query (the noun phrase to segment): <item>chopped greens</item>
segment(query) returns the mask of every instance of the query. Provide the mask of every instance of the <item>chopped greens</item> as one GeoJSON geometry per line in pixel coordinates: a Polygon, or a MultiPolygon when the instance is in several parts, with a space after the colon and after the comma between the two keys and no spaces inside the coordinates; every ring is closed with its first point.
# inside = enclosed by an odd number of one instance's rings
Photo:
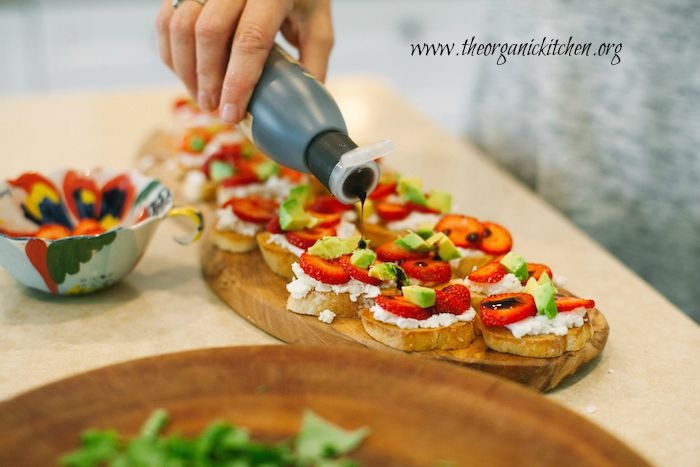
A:
{"type": "Polygon", "coordinates": [[[269,467],[278,466],[301,467],[348,467],[358,465],[351,459],[342,457],[357,447],[370,432],[367,428],[347,431],[323,419],[310,410],[304,411],[300,432],[295,438],[278,443],[266,444],[252,441],[247,430],[222,422],[213,422],[199,437],[187,438],[177,435],[161,435],[168,420],[168,413],[160,408],[154,412],[144,424],[138,437],[122,440],[114,430],[87,430],[80,436],[81,446],[76,450],[61,457],[60,464],[67,467],[95,467],[99,466],[122,467],[248,467],[259,466],[269,467]]]}

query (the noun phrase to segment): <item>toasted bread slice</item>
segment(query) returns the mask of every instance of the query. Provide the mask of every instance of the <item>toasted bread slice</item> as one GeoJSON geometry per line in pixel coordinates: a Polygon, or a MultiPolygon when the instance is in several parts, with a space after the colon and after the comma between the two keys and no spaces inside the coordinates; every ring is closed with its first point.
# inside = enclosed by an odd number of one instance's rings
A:
{"type": "Polygon", "coordinates": [[[567,335],[561,336],[550,334],[531,336],[515,337],[507,327],[489,327],[480,323],[479,327],[487,347],[495,351],[528,357],[545,358],[557,357],[568,351],[580,350],[587,343],[591,336],[590,324],[586,318],[582,327],[576,328],[570,328],[567,335]]]}
{"type": "Polygon", "coordinates": [[[272,272],[289,280],[293,280],[294,276],[291,265],[298,260],[298,257],[284,248],[276,244],[268,242],[271,234],[268,232],[261,232],[256,236],[256,240],[265,261],[272,272]]]}
{"type": "Polygon", "coordinates": [[[381,225],[377,224],[366,223],[364,226],[364,233],[365,239],[369,240],[372,247],[374,248],[393,240],[404,233],[392,231],[381,225]]]}
{"type": "Polygon", "coordinates": [[[295,313],[318,316],[323,310],[328,309],[334,312],[337,317],[348,318],[358,318],[360,310],[370,306],[370,302],[367,298],[359,297],[356,302],[351,301],[349,293],[340,293],[311,291],[305,297],[300,299],[289,296],[287,302],[287,309],[295,313]]]}
{"type": "Polygon", "coordinates": [[[449,350],[468,347],[474,339],[475,335],[473,322],[458,322],[445,327],[432,328],[403,329],[391,324],[382,322],[375,319],[373,313],[368,309],[363,309],[360,314],[364,329],[374,339],[390,347],[405,351],[449,350]]]}
{"type": "Polygon", "coordinates": [[[474,256],[464,257],[460,259],[456,266],[453,266],[453,276],[463,278],[467,276],[475,269],[485,265],[495,259],[497,257],[485,253],[480,256],[474,256]]]}
{"type": "Polygon", "coordinates": [[[246,236],[232,231],[215,229],[212,233],[212,242],[219,249],[233,253],[245,253],[254,250],[257,245],[255,237],[246,236]]]}

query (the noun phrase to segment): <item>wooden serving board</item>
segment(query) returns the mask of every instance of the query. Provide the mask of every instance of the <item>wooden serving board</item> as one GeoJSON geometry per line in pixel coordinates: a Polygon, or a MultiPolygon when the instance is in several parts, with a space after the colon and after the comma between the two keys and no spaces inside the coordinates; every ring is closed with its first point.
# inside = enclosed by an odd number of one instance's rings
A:
{"type": "Polygon", "coordinates": [[[616,466],[647,466],[647,462],[615,438],[582,417],[537,394],[502,379],[450,365],[352,347],[259,346],[197,350],[148,358],[106,367],[53,383],[0,404],[0,466],[53,466],[60,455],[77,448],[79,433],[89,428],[114,429],[124,435],[134,435],[153,409],[165,408],[172,418],[166,432],[194,435],[216,419],[249,428],[254,439],[272,441],[293,437],[298,431],[301,414],[306,408],[347,429],[369,426],[371,434],[351,456],[364,466],[397,466],[474,465],[503,466],[517,465],[616,466]]]}
{"type": "Polygon", "coordinates": [[[592,336],[583,349],[554,358],[530,358],[501,353],[488,349],[480,336],[467,348],[449,351],[403,352],[387,346],[371,338],[365,331],[359,319],[337,318],[330,324],[323,323],[314,316],[299,315],[286,310],[287,292],[285,286],[287,281],[271,272],[257,250],[247,254],[232,254],[216,249],[206,237],[202,240],[201,259],[203,276],[215,293],[238,314],[271,335],[291,344],[334,344],[359,345],[375,349],[409,354],[413,356],[443,360],[501,376],[541,391],[551,390],[598,355],[605,346],[609,330],[607,322],[602,313],[595,309],[589,312],[592,336]]]}

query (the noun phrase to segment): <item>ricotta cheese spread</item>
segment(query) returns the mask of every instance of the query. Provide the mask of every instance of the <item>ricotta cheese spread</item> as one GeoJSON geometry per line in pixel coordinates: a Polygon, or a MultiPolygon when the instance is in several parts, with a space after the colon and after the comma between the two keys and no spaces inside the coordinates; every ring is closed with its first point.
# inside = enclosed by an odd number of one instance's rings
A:
{"type": "Polygon", "coordinates": [[[534,335],[552,334],[560,336],[566,335],[570,327],[583,327],[586,310],[583,306],[570,311],[558,313],[554,318],[550,319],[543,315],[536,315],[517,322],[505,326],[510,330],[514,337],[519,338],[529,335],[536,336],[534,335]]]}
{"type": "Polygon", "coordinates": [[[284,234],[271,234],[266,243],[275,244],[289,251],[297,256],[301,256],[305,250],[294,245],[289,242],[284,234]]]}
{"type": "Polygon", "coordinates": [[[468,322],[474,319],[476,314],[473,308],[469,308],[459,315],[448,313],[443,313],[435,314],[426,319],[422,320],[401,317],[390,312],[375,304],[370,309],[375,319],[381,322],[395,325],[402,329],[433,328],[445,327],[458,322],[468,322]]]}
{"type": "Polygon", "coordinates": [[[217,203],[222,204],[232,198],[244,198],[253,195],[257,195],[274,199],[280,201],[286,197],[290,191],[296,184],[285,178],[276,176],[271,176],[263,183],[254,183],[233,187],[226,187],[220,186],[217,191],[217,203]]]}
{"type": "Polygon", "coordinates": [[[408,229],[415,230],[422,224],[436,224],[442,216],[440,214],[428,213],[422,213],[417,211],[413,211],[404,219],[385,223],[388,230],[401,231],[408,229]]]}
{"type": "Polygon", "coordinates": [[[305,273],[299,264],[295,262],[292,265],[292,269],[296,277],[292,282],[288,283],[286,287],[293,298],[300,299],[305,297],[308,293],[312,291],[333,293],[338,294],[345,293],[349,294],[351,301],[356,302],[360,297],[375,298],[381,294],[379,287],[364,283],[355,279],[351,279],[347,282],[343,284],[325,284],[311,277],[305,273]]]}
{"type": "Polygon", "coordinates": [[[464,281],[464,285],[468,287],[471,292],[489,296],[504,293],[514,293],[521,292],[523,288],[521,283],[514,274],[508,272],[500,281],[493,283],[486,283],[474,282],[465,277],[464,281]]]}
{"type": "Polygon", "coordinates": [[[319,321],[323,322],[327,324],[331,324],[336,316],[336,314],[332,311],[328,309],[325,309],[320,313],[318,317],[319,321]]]}

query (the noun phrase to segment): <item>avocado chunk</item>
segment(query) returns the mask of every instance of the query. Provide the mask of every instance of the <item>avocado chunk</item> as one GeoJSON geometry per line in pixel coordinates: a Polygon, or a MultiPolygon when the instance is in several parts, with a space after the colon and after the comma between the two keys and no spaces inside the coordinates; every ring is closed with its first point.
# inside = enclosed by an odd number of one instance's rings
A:
{"type": "Polygon", "coordinates": [[[272,176],[279,175],[280,171],[280,167],[275,162],[269,161],[265,161],[255,166],[254,170],[259,180],[265,181],[272,176]]]}
{"type": "Polygon", "coordinates": [[[555,302],[555,291],[551,282],[547,283],[539,284],[535,290],[533,295],[538,313],[546,316],[550,319],[554,318],[557,314],[557,310],[555,302]]]}
{"type": "Polygon", "coordinates": [[[428,239],[435,233],[434,230],[434,224],[425,223],[424,224],[420,224],[415,232],[421,237],[427,240],[428,239]]]}
{"type": "Polygon", "coordinates": [[[210,179],[215,182],[218,182],[235,174],[235,168],[230,164],[221,161],[215,160],[210,164],[209,169],[210,179]]]}
{"type": "Polygon", "coordinates": [[[315,220],[303,208],[299,201],[293,198],[289,198],[282,203],[279,208],[279,219],[281,228],[286,231],[299,230],[309,227],[315,224],[315,220]]]}
{"type": "Polygon", "coordinates": [[[365,269],[369,268],[372,263],[376,260],[376,255],[373,251],[369,249],[364,248],[362,249],[358,249],[353,252],[350,260],[353,265],[360,268],[365,269]]]}
{"type": "Polygon", "coordinates": [[[540,285],[550,284],[556,294],[558,292],[557,288],[549,276],[550,275],[545,272],[543,273],[542,273],[537,283],[540,285]]]}
{"type": "Polygon", "coordinates": [[[369,269],[368,276],[384,281],[392,280],[396,279],[403,273],[398,270],[402,269],[396,264],[387,262],[388,263],[383,263],[375,264],[369,269]]]}
{"type": "Polygon", "coordinates": [[[528,278],[527,265],[523,257],[511,251],[504,256],[500,261],[500,264],[504,266],[509,272],[515,275],[518,280],[524,281],[528,278]]]}
{"type": "Polygon", "coordinates": [[[439,241],[437,245],[437,252],[439,257],[444,261],[448,261],[456,259],[461,258],[461,254],[449,237],[443,236],[439,241]]]}
{"type": "Polygon", "coordinates": [[[436,291],[431,288],[419,286],[403,286],[402,291],[405,298],[410,302],[422,308],[427,308],[432,306],[435,304],[436,296],[436,291]]]}
{"type": "Polygon", "coordinates": [[[310,200],[310,188],[308,184],[301,184],[291,189],[288,194],[287,199],[296,199],[299,203],[302,208],[306,206],[310,200]]]}
{"type": "Polygon", "coordinates": [[[394,241],[396,243],[405,248],[412,251],[421,252],[425,252],[430,251],[431,247],[424,239],[414,232],[409,231],[408,234],[394,241]]]}
{"type": "Polygon", "coordinates": [[[538,283],[534,278],[530,277],[527,282],[522,291],[524,293],[526,293],[534,296],[534,293],[537,288],[539,284],[538,283]]]}
{"type": "Polygon", "coordinates": [[[452,208],[452,195],[449,193],[441,191],[434,191],[430,193],[427,199],[427,207],[434,209],[438,211],[442,214],[446,214],[450,212],[452,208]]]}
{"type": "Polygon", "coordinates": [[[326,259],[335,259],[341,256],[352,253],[356,247],[359,237],[349,238],[341,238],[329,236],[317,240],[307,251],[309,254],[326,259]]]}
{"type": "Polygon", "coordinates": [[[423,192],[422,184],[422,180],[418,178],[402,178],[399,179],[397,186],[397,192],[401,197],[410,202],[425,206],[427,201],[423,192]]]}

